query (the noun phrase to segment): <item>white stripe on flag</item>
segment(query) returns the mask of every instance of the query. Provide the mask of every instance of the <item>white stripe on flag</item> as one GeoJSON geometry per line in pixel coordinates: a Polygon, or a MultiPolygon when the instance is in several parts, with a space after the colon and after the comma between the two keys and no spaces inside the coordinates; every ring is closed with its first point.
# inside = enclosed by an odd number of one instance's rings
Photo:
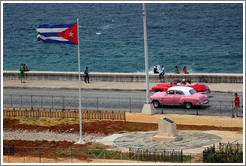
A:
{"type": "Polygon", "coordinates": [[[40,33],[48,33],[61,32],[69,28],[39,28],[35,30],[40,33]]]}
{"type": "Polygon", "coordinates": [[[51,39],[51,40],[64,41],[70,41],[66,39],[61,37],[45,37],[42,35],[38,34],[37,38],[40,38],[44,40],[51,39]]]}

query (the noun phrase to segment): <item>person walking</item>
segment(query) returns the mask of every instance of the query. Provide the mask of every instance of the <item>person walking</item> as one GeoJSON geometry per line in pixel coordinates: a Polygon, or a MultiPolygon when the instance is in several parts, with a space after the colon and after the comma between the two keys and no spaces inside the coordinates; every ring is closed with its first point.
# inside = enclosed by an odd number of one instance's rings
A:
{"type": "Polygon", "coordinates": [[[238,109],[240,104],[240,100],[237,93],[234,93],[235,97],[234,104],[234,109],[233,110],[235,118],[236,117],[238,117],[239,111],[238,109]]]}
{"type": "Polygon", "coordinates": [[[21,64],[20,69],[21,84],[22,83],[24,83],[24,64],[21,64]]]}
{"type": "Polygon", "coordinates": [[[165,73],[165,69],[163,64],[162,67],[162,69],[160,74],[159,75],[160,81],[162,77],[163,78],[165,73]]]}
{"type": "Polygon", "coordinates": [[[85,83],[87,83],[87,79],[89,84],[89,71],[87,65],[86,68],[84,72],[85,76],[84,75],[85,83]]]}

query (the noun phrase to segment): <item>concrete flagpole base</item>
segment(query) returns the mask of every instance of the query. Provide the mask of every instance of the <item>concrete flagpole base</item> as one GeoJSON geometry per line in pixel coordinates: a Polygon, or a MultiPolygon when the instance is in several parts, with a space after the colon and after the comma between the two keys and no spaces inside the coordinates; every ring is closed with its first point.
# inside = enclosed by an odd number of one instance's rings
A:
{"type": "Polygon", "coordinates": [[[85,144],[86,142],[82,140],[79,140],[79,141],[74,144],[85,144]]]}
{"type": "Polygon", "coordinates": [[[143,108],[142,109],[142,113],[146,115],[151,115],[155,114],[155,107],[154,109],[153,104],[144,104],[143,108]]]}

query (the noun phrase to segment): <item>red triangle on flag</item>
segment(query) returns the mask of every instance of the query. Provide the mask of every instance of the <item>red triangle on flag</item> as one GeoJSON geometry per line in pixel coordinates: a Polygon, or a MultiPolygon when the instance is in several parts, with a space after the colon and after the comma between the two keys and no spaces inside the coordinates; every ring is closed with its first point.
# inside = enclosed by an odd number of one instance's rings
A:
{"type": "Polygon", "coordinates": [[[67,29],[57,34],[57,35],[62,37],[78,45],[78,40],[77,27],[77,23],[73,25],[67,29]]]}

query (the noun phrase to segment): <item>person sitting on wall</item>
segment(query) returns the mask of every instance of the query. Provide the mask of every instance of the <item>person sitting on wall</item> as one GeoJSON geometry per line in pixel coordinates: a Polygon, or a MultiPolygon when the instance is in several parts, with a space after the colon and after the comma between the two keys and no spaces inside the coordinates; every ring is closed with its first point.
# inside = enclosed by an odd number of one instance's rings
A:
{"type": "Polygon", "coordinates": [[[182,85],[186,85],[185,79],[184,78],[181,82],[182,85]]]}
{"type": "Polygon", "coordinates": [[[180,71],[179,73],[178,68],[179,67],[175,66],[175,74],[180,74],[180,71]]]}
{"type": "Polygon", "coordinates": [[[158,74],[159,72],[157,66],[155,66],[153,70],[154,72],[154,74],[158,74]]]}
{"type": "Polygon", "coordinates": [[[163,64],[162,66],[162,70],[160,74],[159,75],[160,81],[162,77],[163,78],[165,73],[165,69],[163,64]]]}
{"type": "Polygon", "coordinates": [[[184,74],[189,74],[187,71],[186,66],[184,66],[183,71],[184,74]]]}

